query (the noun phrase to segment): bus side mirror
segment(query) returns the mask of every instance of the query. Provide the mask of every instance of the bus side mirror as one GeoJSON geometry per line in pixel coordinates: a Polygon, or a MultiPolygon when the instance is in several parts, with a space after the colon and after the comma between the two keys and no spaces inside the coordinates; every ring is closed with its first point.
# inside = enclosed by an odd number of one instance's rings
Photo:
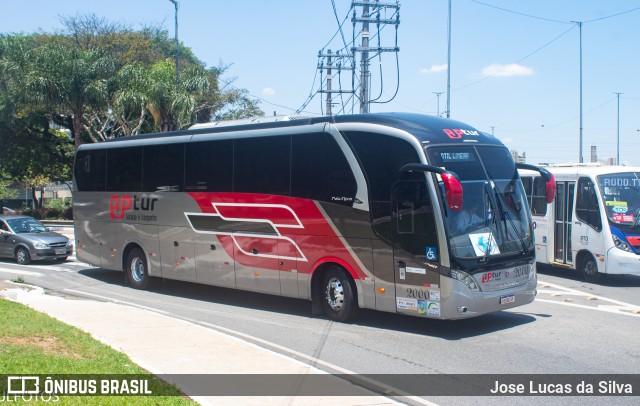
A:
{"type": "Polygon", "coordinates": [[[546,199],[547,203],[551,203],[555,200],[556,190],[555,179],[553,174],[549,173],[550,177],[550,179],[546,181],[545,188],[546,195],[546,199]]]}
{"type": "Polygon", "coordinates": [[[462,207],[463,197],[463,192],[461,184],[458,180],[453,174],[446,172],[441,175],[445,189],[445,194],[448,208],[454,211],[461,211],[462,207]]]}
{"type": "Polygon", "coordinates": [[[445,190],[445,195],[447,207],[451,210],[456,211],[462,211],[463,194],[463,190],[460,182],[455,174],[455,173],[447,171],[441,168],[430,165],[411,163],[412,164],[407,164],[400,168],[400,172],[430,172],[439,174],[442,180],[445,190]]]}
{"type": "Polygon", "coordinates": [[[543,168],[534,165],[522,163],[516,163],[516,168],[521,169],[533,170],[541,174],[542,177],[545,182],[545,191],[546,199],[547,203],[551,203],[555,200],[556,188],[554,175],[547,170],[543,168]]]}

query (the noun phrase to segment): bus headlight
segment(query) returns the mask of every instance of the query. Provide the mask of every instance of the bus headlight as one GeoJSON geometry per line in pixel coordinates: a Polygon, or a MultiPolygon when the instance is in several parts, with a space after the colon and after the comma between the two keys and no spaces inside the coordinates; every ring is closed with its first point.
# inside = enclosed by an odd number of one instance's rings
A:
{"type": "Polygon", "coordinates": [[[460,281],[464,283],[471,291],[479,292],[480,290],[476,282],[472,276],[465,272],[451,269],[451,274],[452,278],[460,281]]]}
{"type": "Polygon", "coordinates": [[[613,240],[615,247],[628,252],[633,252],[633,251],[629,244],[618,237],[614,234],[612,234],[613,240]]]}

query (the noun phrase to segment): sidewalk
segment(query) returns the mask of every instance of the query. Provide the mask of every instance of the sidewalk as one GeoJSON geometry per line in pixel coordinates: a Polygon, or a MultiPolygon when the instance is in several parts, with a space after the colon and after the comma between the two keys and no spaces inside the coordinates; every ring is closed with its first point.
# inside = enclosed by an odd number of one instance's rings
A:
{"type": "MultiPolygon", "coordinates": [[[[191,323],[148,310],[114,303],[80,299],[69,299],[45,294],[41,288],[30,289],[8,282],[0,282],[0,296],[19,302],[87,332],[100,341],[126,354],[138,365],[154,374],[298,374],[303,382],[304,376],[325,373],[316,368],[234,337],[191,323]]],[[[337,385],[332,393],[351,393],[355,391],[362,396],[295,396],[251,397],[247,396],[213,397],[191,396],[197,402],[207,405],[321,405],[329,403],[333,405],[375,405],[396,404],[392,399],[374,395],[345,381],[335,379],[337,385]]],[[[178,377],[174,383],[188,394],[190,388],[188,376],[178,377]]]]}

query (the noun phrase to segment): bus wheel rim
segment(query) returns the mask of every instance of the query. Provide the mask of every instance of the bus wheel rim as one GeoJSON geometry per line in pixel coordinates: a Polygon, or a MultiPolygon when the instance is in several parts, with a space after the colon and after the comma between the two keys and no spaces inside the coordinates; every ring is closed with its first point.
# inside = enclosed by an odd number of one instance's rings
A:
{"type": "Polygon", "coordinates": [[[344,302],[344,290],[341,280],[333,276],[328,282],[326,288],[326,300],[331,309],[335,311],[339,311],[342,309],[344,302]]]}
{"type": "Polygon", "coordinates": [[[144,277],[145,273],[144,265],[141,259],[137,257],[131,261],[131,274],[134,280],[138,282],[142,281],[144,277]]]}
{"type": "Polygon", "coordinates": [[[586,274],[591,275],[595,275],[597,272],[595,265],[596,264],[592,261],[587,261],[584,268],[586,274]]]}

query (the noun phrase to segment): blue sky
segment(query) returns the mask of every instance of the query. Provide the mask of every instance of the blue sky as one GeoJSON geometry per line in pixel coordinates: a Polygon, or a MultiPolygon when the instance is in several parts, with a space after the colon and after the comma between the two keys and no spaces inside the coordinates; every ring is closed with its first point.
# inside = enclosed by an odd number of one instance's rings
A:
{"type": "MultiPolygon", "coordinates": [[[[498,136],[509,148],[527,154],[527,162],[574,162],[578,160],[579,127],[579,29],[570,21],[583,21],[583,157],[588,162],[592,145],[597,147],[598,159],[616,157],[617,119],[617,100],[614,92],[622,92],[620,99],[620,159],[622,163],[640,166],[640,70],[640,9],[608,18],[613,15],[640,7],[640,0],[452,0],[451,117],[498,136]]],[[[229,1],[181,0],[179,12],[179,39],[210,67],[220,63],[232,64],[225,78],[263,100],[260,107],[267,113],[290,114],[299,109],[320,84],[316,71],[318,53],[322,48],[335,50],[344,47],[339,34],[330,42],[338,27],[331,0],[237,0],[229,1]]],[[[401,4],[398,33],[400,85],[396,98],[391,103],[371,105],[371,112],[402,111],[436,114],[437,99],[433,92],[446,92],[447,35],[447,0],[403,0],[401,4]]],[[[69,0],[3,1],[3,19],[0,32],[54,31],[62,28],[58,16],[95,14],[136,28],[146,24],[161,24],[174,37],[174,7],[168,0],[115,0],[103,1],[69,0]]],[[[382,55],[383,99],[392,96],[396,87],[396,62],[392,53],[382,55]]],[[[372,59],[372,95],[380,93],[379,60],[372,59]]],[[[337,18],[342,21],[349,11],[351,0],[335,0],[337,18]]],[[[394,29],[388,26],[381,32],[381,46],[394,46],[394,29]]],[[[320,114],[325,102],[317,95],[305,109],[307,113],[320,114]]],[[[351,42],[352,28],[349,18],[343,27],[347,42],[351,42]]],[[[350,88],[351,76],[345,72],[342,76],[343,88],[350,88]]],[[[440,95],[440,113],[446,109],[446,93],[440,95]]]]}

